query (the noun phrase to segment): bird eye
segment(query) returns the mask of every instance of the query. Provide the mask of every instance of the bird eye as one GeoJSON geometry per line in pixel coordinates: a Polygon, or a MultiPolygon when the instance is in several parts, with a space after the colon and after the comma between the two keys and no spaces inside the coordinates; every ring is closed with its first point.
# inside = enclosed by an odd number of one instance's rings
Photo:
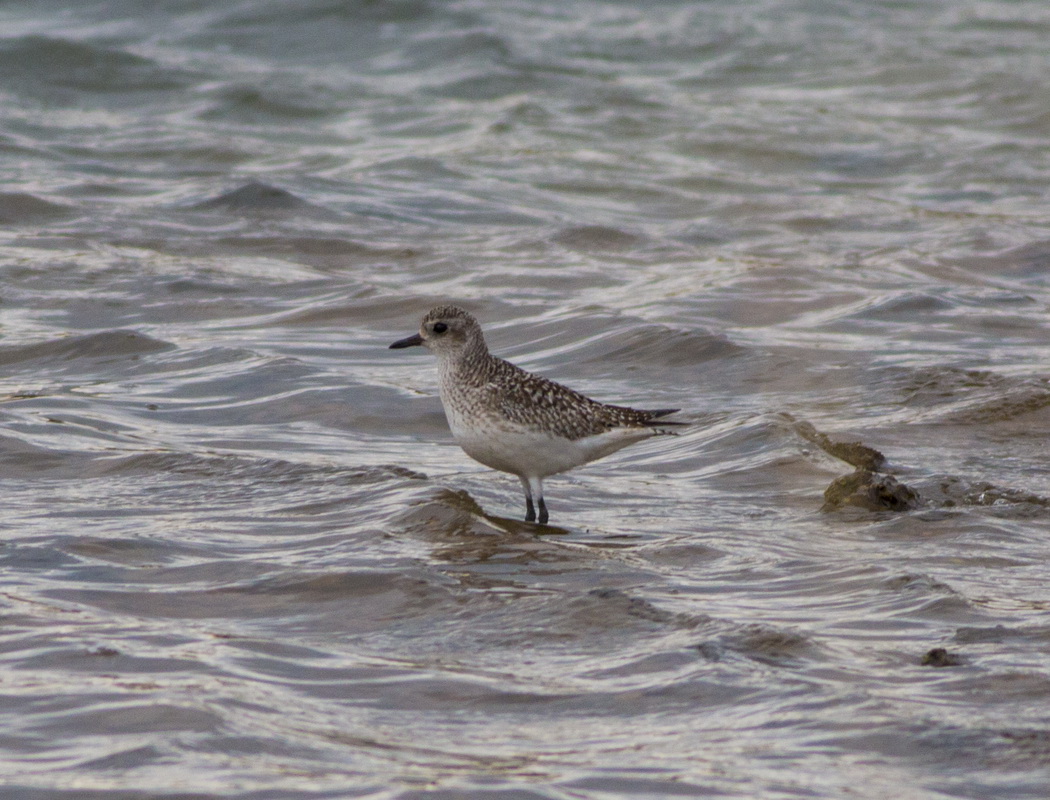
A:
{"type": "Polygon", "coordinates": [[[432,326],[432,331],[437,334],[441,334],[447,331],[448,327],[446,323],[441,322],[437,322],[432,326]]]}

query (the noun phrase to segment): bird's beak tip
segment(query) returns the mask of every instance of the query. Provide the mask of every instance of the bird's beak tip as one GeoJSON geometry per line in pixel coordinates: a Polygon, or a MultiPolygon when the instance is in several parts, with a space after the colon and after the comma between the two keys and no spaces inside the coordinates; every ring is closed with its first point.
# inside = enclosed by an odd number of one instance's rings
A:
{"type": "Polygon", "coordinates": [[[423,343],[422,337],[418,334],[404,338],[393,343],[389,347],[389,349],[401,349],[414,346],[421,346],[423,343]]]}

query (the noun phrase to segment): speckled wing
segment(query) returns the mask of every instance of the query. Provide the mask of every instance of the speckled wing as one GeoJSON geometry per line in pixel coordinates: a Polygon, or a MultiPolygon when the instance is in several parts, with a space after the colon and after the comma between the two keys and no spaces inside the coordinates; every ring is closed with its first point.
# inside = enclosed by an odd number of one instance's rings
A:
{"type": "Polygon", "coordinates": [[[683,424],[675,422],[655,422],[660,417],[673,413],[678,409],[649,411],[604,404],[546,378],[528,372],[502,359],[493,358],[488,386],[492,392],[493,405],[498,409],[500,415],[514,424],[545,431],[555,436],[575,440],[604,433],[617,428],[642,428],[683,424]]]}

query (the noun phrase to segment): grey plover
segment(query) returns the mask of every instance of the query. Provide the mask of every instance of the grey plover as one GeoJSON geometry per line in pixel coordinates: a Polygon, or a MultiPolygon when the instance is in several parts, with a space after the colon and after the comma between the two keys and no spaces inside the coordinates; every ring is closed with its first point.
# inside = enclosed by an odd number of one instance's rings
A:
{"type": "Polygon", "coordinates": [[[628,445],[668,431],[667,427],[686,423],[661,420],[679,409],[642,410],[600,403],[562,385],[526,371],[489,353],[478,320],[456,305],[433,308],[423,317],[419,333],[390,344],[390,349],[424,346],[438,357],[441,399],[454,439],[470,457],[491,468],[517,475],[526,497],[526,521],[546,524],[549,517],[543,494],[543,479],[608,455],[628,445]]]}

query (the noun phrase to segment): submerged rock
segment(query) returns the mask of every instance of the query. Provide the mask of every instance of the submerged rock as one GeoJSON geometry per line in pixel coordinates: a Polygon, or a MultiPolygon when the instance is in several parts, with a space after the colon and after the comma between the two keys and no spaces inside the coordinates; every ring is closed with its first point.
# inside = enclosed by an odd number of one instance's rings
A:
{"type": "Polygon", "coordinates": [[[873,511],[907,511],[917,507],[920,499],[918,493],[892,476],[861,468],[849,475],[841,476],[833,481],[824,492],[825,501],[822,511],[831,511],[849,505],[873,511]]]}
{"type": "Polygon", "coordinates": [[[240,187],[208,200],[198,203],[193,207],[199,210],[254,211],[298,211],[312,208],[311,204],[305,201],[288,191],[280,188],[256,181],[252,181],[240,187]]]}
{"type": "Polygon", "coordinates": [[[554,241],[569,249],[579,251],[602,250],[625,250],[635,246],[642,240],[639,236],[616,228],[598,225],[584,225],[566,228],[554,236],[554,241]]]}
{"type": "Polygon", "coordinates": [[[50,202],[28,193],[0,193],[0,224],[9,225],[16,225],[37,222],[43,219],[65,216],[75,213],[73,208],[50,202]]]}
{"type": "Polygon", "coordinates": [[[921,500],[918,492],[889,475],[879,471],[886,465],[887,459],[880,451],[859,441],[837,442],[805,420],[797,420],[785,414],[794,432],[826,453],[855,467],[855,472],[834,479],[824,492],[825,502],[821,510],[827,512],[851,506],[873,511],[906,511],[916,508],[921,500]]]}

